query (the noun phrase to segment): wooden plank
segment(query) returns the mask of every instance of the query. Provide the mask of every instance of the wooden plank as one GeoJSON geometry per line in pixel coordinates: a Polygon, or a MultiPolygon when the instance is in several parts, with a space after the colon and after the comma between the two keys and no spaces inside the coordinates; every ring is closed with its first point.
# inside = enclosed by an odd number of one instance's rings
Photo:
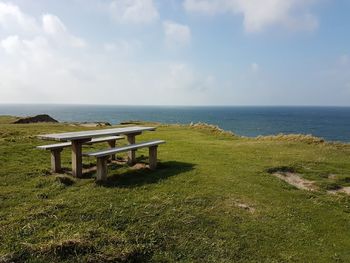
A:
{"type": "Polygon", "coordinates": [[[64,142],[66,143],[61,143],[55,144],[45,145],[37,146],[36,148],[44,150],[50,150],[61,149],[66,147],[70,147],[71,146],[71,142],[64,142]]]}
{"type": "MultiPolygon", "coordinates": [[[[87,144],[89,145],[97,143],[107,142],[115,140],[120,140],[125,138],[122,136],[107,136],[109,137],[105,137],[93,138],[92,140],[85,143],[83,144],[87,144]]],[[[63,142],[65,143],[60,143],[54,144],[37,146],[36,148],[44,150],[51,150],[63,148],[69,147],[72,145],[71,142],[63,142]]]]}
{"type": "Polygon", "coordinates": [[[124,137],[122,136],[110,136],[106,137],[100,137],[94,138],[90,141],[84,144],[91,144],[103,142],[107,142],[112,141],[124,139],[124,137]]]}
{"type": "Polygon", "coordinates": [[[158,146],[151,146],[153,147],[149,147],[149,166],[151,170],[152,170],[156,169],[157,165],[157,150],[158,146]]]}
{"type": "Polygon", "coordinates": [[[84,153],[85,156],[98,157],[108,156],[112,154],[117,153],[126,152],[132,150],[136,150],[140,148],[152,147],[153,146],[159,145],[165,143],[165,141],[163,140],[155,140],[153,141],[143,142],[131,145],[124,146],[116,148],[99,151],[96,152],[84,153]]]}
{"type": "Polygon", "coordinates": [[[136,126],[132,127],[125,127],[121,128],[103,129],[98,130],[82,131],[78,132],[58,133],[54,134],[38,135],[37,137],[40,139],[49,140],[64,141],[68,141],[86,139],[90,139],[94,137],[98,137],[112,135],[121,135],[126,134],[124,135],[135,133],[139,133],[145,131],[153,131],[157,128],[153,127],[147,127],[136,126]]]}

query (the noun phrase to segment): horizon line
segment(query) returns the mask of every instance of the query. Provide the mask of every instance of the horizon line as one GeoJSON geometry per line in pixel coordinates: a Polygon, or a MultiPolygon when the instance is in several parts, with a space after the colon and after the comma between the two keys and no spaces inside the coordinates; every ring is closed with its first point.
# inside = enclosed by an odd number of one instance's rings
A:
{"type": "Polygon", "coordinates": [[[140,105],[134,104],[105,104],[83,103],[44,103],[24,102],[0,102],[0,106],[5,105],[22,105],[41,106],[39,105],[46,106],[116,106],[139,107],[341,107],[343,108],[350,107],[350,105],[304,105],[306,104],[300,105],[291,104],[287,105],[258,105],[260,104],[254,105],[229,105],[221,104],[223,105],[212,104],[190,105],[179,105],[173,104],[175,105],[153,104],[138,104],[140,105]]]}

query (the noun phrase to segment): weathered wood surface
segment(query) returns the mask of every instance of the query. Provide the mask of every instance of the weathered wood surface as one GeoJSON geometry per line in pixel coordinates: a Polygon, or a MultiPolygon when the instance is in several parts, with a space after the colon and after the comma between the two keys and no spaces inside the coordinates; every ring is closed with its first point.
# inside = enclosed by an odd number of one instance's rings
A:
{"type": "MultiPolygon", "coordinates": [[[[135,163],[136,159],[136,154],[135,150],[130,150],[128,153],[128,157],[127,161],[129,165],[133,165],[135,163]]],[[[127,140],[130,145],[133,144],[137,143],[136,142],[135,134],[128,134],[127,136],[127,140]]]]}
{"type": "Polygon", "coordinates": [[[72,175],[79,178],[82,176],[82,145],[87,142],[88,139],[78,140],[72,141],[72,175]]]}
{"type": "Polygon", "coordinates": [[[85,153],[84,155],[93,157],[97,157],[97,175],[96,180],[99,181],[105,181],[107,178],[108,169],[107,166],[107,161],[106,161],[109,155],[127,151],[136,150],[142,148],[149,148],[149,166],[151,170],[156,169],[157,165],[157,151],[158,145],[165,143],[165,141],[163,140],[156,140],[154,141],[150,141],[121,147],[112,149],[95,152],[89,153],[85,153]]]}
{"type": "Polygon", "coordinates": [[[149,166],[151,170],[152,170],[156,169],[157,165],[157,151],[158,145],[154,146],[149,147],[149,166]]]}
{"type": "Polygon", "coordinates": [[[52,172],[57,173],[61,172],[61,153],[62,149],[55,149],[51,151],[51,168],[52,172]]]}
{"type": "Polygon", "coordinates": [[[84,153],[85,156],[95,157],[99,158],[100,157],[109,156],[109,155],[118,153],[125,152],[132,150],[136,150],[142,148],[150,147],[162,144],[166,143],[165,142],[164,140],[155,140],[153,141],[143,142],[131,145],[124,146],[116,148],[109,149],[105,150],[87,153],[84,153]]]}
{"type": "MultiPolygon", "coordinates": [[[[148,127],[135,126],[131,127],[125,127],[121,128],[105,129],[85,131],[75,132],[61,133],[41,135],[36,136],[41,139],[47,140],[66,141],[71,141],[72,151],[72,172],[73,176],[80,177],[82,176],[82,145],[86,143],[93,143],[92,139],[97,137],[108,136],[128,135],[132,134],[136,135],[140,134],[144,131],[153,131],[157,128],[153,127],[148,127]]],[[[114,152],[109,155],[115,154],[114,152]]]]}
{"type": "Polygon", "coordinates": [[[97,158],[97,171],[96,180],[98,181],[102,181],[106,180],[107,176],[107,157],[100,157],[102,158],[97,158]]]}
{"type": "MultiPolygon", "coordinates": [[[[61,152],[63,148],[72,146],[72,142],[67,142],[63,143],[49,145],[45,145],[39,146],[37,148],[45,150],[50,150],[51,152],[51,168],[52,172],[58,173],[62,170],[61,167],[61,152]]],[[[108,142],[111,148],[115,148],[116,142],[116,140],[119,140],[125,138],[121,136],[110,136],[108,137],[103,137],[95,138],[90,141],[83,142],[82,145],[89,144],[108,142]]],[[[77,157],[75,156],[72,160],[72,164],[76,161],[77,157]]],[[[112,160],[115,160],[115,155],[112,155],[112,160]]],[[[79,166],[76,167],[79,168],[79,166]]]]}
{"type": "Polygon", "coordinates": [[[70,141],[86,139],[96,137],[106,136],[113,135],[125,135],[135,133],[139,133],[145,131],[153,131],[157,128],[153,127],[148,127],[134,126],[132,127],[115,128],[109,129],[104,129],[96,130],[84,131],[76,132],[60,133],[52,134],[38,135],[37,137],[40,139],[47,140],[66,141],[70,141]]]}
{"type": "MultiPolygon", "coordinates": [[[[107,137],[101,137],[93,138],[92,140],[85,143],[84,144],[90,145],[96,143],[108,142],[112,142],[113,141],[115,145],[115,140],[120,140],[125,138],[122,136],[109,136],[107,137]]],[[[52,150],[64,148],[69,147],[73,144],[70,142],[63,142],[65,143],[60,143],[54,144],[37,146],[36,148],[44,150],[52,150]]]]}
{"type": "MultiPolygon", "coordinates": [[[[115,148],[116,146],[116,141],[114,140],[112,141],[108,141],[109,147],[111,148],[115,148]]],[[[116,155],[114,154],[111,155],[111,160],[116,160],[116,155]]]]}

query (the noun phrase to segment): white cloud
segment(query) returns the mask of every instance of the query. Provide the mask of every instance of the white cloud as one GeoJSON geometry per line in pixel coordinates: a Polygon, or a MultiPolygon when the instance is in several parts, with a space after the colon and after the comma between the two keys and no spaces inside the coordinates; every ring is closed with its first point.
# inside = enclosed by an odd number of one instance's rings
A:
{"type": "Polygon", "coordinates": [[[66,32],[67,31],[65,26],[60,19],[56,16],[50,14],[46,14],[42,16],[43,27],[44,31],[50,35],[65,34],[66,32]]]}
{"type": "Polygon", "coordinates": [[[203,90],[214,90],[215,78],[209,74],[202,74],[185,62],[174,62],[164,61],[160,62],[144,61],[133,56],[142,46],[139,41],[118,39],[98,46],[94,49],[90,44],[88,49],[76,48],[72,40],[68,27],[57,16],[46,14],[40,18],[35,18],[21,11],[21,15],[33,21],[37,29],[35,33],[18,29],[13,29],[4,35],[0,35],[0,102],[65,103],[129,104],[200,104],[207,100],[207,94],[203,90]]]}
{"type": "Polygon", "coordinates": [[[21,46],[18,35],[12,35],[14,36],[10,36],[5,39],[1,40],[1,46],[5,51],[6,53],[10,54],[14,54],[20,50],[21,46]]]}
{"type": "Polygon", "coordinates": [[[79,67],[79,63],[72,58],[66,56],[64,50],[53,47],[44,36],[40,36],[29,39],[24,39],[19,36],[15,35],[8,37],[1,41],[0,54],[1,56],[1,47],[8,54],[2,58],[0,65],[0,96],[6,96],[2,99],[11,100],[24,101],[28,100],[37,101],[44,101],[50,97],[63,98],[65,94],[69,93],[76,83],[76,72],[79,67]]]}
{"type": "Polygon", "coordinates": [[[192,68],[191,68],[187,65],[183,63],[169,63],[167,66],[166,64],[162,73],[162,77],[158,83],[159,87],[159,89],[163,89],[164,88],[173,90],[188,89],[190,90],[195,88],[196,82],[196,78],[192,68]]]}
{"type": "Polygon", "coordinates": [[[191,40],[191,32],[190,28],[186,25],[179,24],[171,21],[166,21],[164,22],[163,23],[163,27],[165,36],[165,40],[166,44],[170,47],[185,46],[189,44],[191,40]]]}
{"type": "Polygon", "coordinates": [[[19,7],[12,4],[0,2],[0,29],[3,28],[0,41],[0,96],[3,101],[15,100],[24,101],[28,100],[39,101],[51,96],[58,98],[66,96],[63,92],[69,92],[76,84],[82,64],[78,59],[73,59],[76,54],[76,49],[71,53],[71,49],[77,47],[81,47],[85,45],[85,41],[71,34],[61,20],[56,16],[49,14],[44,15],[41,21],[32,16],[21,11],[19,7]]]}
{"type": "Polygon", "coordinates": [[[37,25],[36,20],[32,17],[25,14],[21,11],[19,7],[13,4],[9,3],[0,2],[0,29],[1,27],[5,30],[8,31],[14,30],[18,30],[26,32],[35,33],[39,30],[39,26],[37,25]]]}
{"type": "Polygon", "coordinates": [[[140,41],[136,40],[130,40],[121,39],[103,44],[103,47],[105,51],[118,56],[120,58],[126,58],[134,54],[142,48],[142,44],[140,41]]]}
{"type": "Polygon", "coordinates": [[[62,44],[66,44],[70,45],[74,47],[85,47],[86,45],[85,41],[84,40],[69,33],[66,27],[63,23],[57,16],[50,14],[46,14],[42,16],[42,23],[44,32],[50,36],[56,41],[62,44]]]}
{"type": "Polygon", "coordinates": [[[159,18],[159,14],[157,9],[153,1],[154,0],[113,0],[110,5],[110,9],[113,19],[119,23],[130,23],[134,24],[147,23],[153,22],[159,18]]]}
{"type": "MultiPolygon", "coordinates": [[[[9,3],[0,2],[0,29],[1,27],[5,30],[1,33],[12,35],[12,36],[20,34],[30,37],[42,36],[47,35],[54,41],[60,44],[65,45],[69,45],[75,47],[83,47],[87,45],[84,40],[71,34],[67,29],[63,22],[56,16],[51,14],[47,14],[43,15],[41,23],[34,17],[24,13],[19,7],[13,4],[9,3]]],[[[10,44],[9,41],[15,41],[14,37],[7,39],[8,44],[10,44]]]]}
{"type": "Polygon", "coordinates": [[[207,95],[203,90],[213,89],[215,82],[214,77],[201,74],[186,63],[176,62],[167,62],[142,64],[116,60],[109,56],[84,55],[84,60],[81,55],[74,57],[67,57],[63,53],[53,50],[49,47],[43,48],[36,42],[32,44],[31,48],[22,43],[20,48],[26,51],[16,59],[0,63],[0,101],[26,102],[83,103],[110,104],[193,104],[201,104],[207,95]]]}
{"type": "Polygon", "coordinates": [[[270,26],[281,26],[295,30],[313,30],[318,27],[318,20],[314,15],[309,12],[308,8],[313,4],[320,0],[238,0],[184,0],[184,8],[189,12],[201,13],[203,14],[212,15],[222,13],[230,13],[236,15],[242,15],[245,29],[248,32],[256,32],[261,31],[270,26]]]}

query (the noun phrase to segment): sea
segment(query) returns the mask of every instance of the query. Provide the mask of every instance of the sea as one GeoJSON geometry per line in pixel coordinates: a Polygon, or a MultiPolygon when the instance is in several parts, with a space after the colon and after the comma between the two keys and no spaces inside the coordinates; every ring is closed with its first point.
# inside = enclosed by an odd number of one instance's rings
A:
{"type": "Polygon", "coordinates": [[[132,120],[185,124],[200,122],[216,125],[221,128],[242,136],[253,137],[261,135],[273,135],[281,133],[288,134],[310,134],[314,136],[321,137],[329,141],[333,141],[350,142],[350,107],[315,107],[245,106],[126,106],[74,105],[38,105],[0,104],[0,115],[31,116],[39,114],[48,114],[59,121],[66,122],[90,122],[101,121],[113,124],[132,120]]]}

